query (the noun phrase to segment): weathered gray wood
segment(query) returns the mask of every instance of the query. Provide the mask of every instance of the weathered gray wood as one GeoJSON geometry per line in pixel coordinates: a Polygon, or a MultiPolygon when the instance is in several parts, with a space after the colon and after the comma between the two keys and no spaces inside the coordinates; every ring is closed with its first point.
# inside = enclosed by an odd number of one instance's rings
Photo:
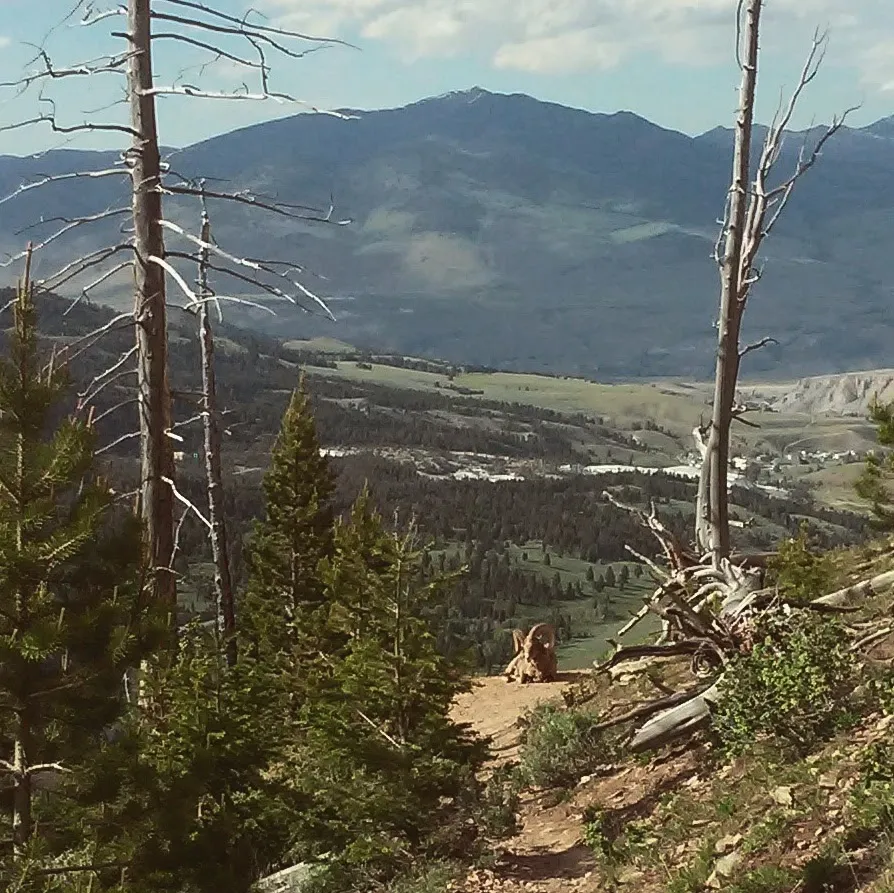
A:
{"type": "MultiPolygon", "coordinates": [[[[214,339],[209,313],[209,290],[207,280],[208,249],[203,247],[200,253],[200,299],[197,309],[201,351],[202,383],[202,412],[210,542],[214,567],[214,583],[220,633],[226,641],[227,662],[232,666],[236,660],[236,642],[234,637],[236,622],[235,607],[226,534],[221,457],[221,442],[214,362],[214,339]]],[[[207,213],[203,213],[202,242],[206,245],[210,243],[211,229],[207,213]]]]}
{"type": "Polygon", "coordinates": [[[173,444],[168,434],[171,426],[171,400],[168,379],[168,357],[165,276],[164,270],[150,258],[164,259],[165,252],[162,229],[161,168],[154,95],[150,92],[153,85],[151,45],[151,0],[127,0],[128,37],[131,51],[127,69],[127,82],[133,142],[127,154],[131,174],[134,260],[134,311],[136,332],[141,475],[139,509],[144,525],[145,557],[150,573],[149,583],[153,599],[168,606],[173,630],[176,619],[176,579],[171,566],[174,552],[174,495],[170,483],[174,475],[173,444]]]}

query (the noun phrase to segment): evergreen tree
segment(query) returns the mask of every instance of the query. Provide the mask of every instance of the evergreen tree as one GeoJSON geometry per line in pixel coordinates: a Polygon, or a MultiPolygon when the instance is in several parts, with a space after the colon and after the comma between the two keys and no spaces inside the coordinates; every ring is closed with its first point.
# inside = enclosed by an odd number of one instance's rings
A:
{"type": "Polygon", "coordinates": [[[154,667],[146,683],[154,709],[134,722],[131,732],[135,749],[130,786],[123,792],[118,810],[127,820],[128,893],[246,893],[259,878],[289,864],[289,853],[309,802],[289,776],[294,767],[285,759],[295,728],[288,718],[288,689],[279,667],[260,662],[243,652],[234,666],[228,664],[222,643],[199,627],[183,632],[175,661],[164,667],[154,667]]]}
{"type": "Polygon", "coordinates": [[[319,572],[320,561],[332,555],[333,510],[331,504],[335,483],[327,460],[321,452],[303,378],[284,415],[280,432],[273,448],[270,467],[264,477],[263,488],[266,499],[266,515],[256,525],[247,549],[248,581],[240,612],[239,626],[254,658],[272,663],[277,661],[292,677],[295,694],[313,684],[310,671],[311,657],[322,647],[325,624],[326,591],[319,572]]]}
{"type": "Polygon", "coordinates": [[[467,664],[446,659],[437,649],[438,632],[433,621],[443,600],[444,579],[435,577],[420,585],[417,570],[421,559],[413,531],[402,537],[387,533],[365,489],[352,508],[350,520],[336,525],[334,557],[323,566],[332,601],[329,639],[341,645],[329,660],[331,675],[304,707],[301,725],[307,731],[297,760],[312,803],[305,832],[305,857],[327,850],[335,856],[331,869],[334,878],[346,874],[381,878],[420,855],[444,855],[461,845],[468,828],[460,818],[460,805],[475,792],[474,774],[484,756],[484,745],[449,717],[453,697],[469,688],[467,664]]]}
{"type": "Polygon", "coordinates": [[[610,564],[606,569],[604,576],[605,585],[610,588],[616,587],[616,576],[613,568],[610,564]]]}
{"type": "Polygon", "coordinates": [[[894,529],[894,498],[889,483],[894,471],[894,453],[890,449],[894,444],[894,403],[881,404],[875,399],[870,406],[870,419],[876,426],[879,444],[887,449],[880,453],[872,452],[868,454],[864,468],[855,485],[858,496],[871,503],[874,525],[884,530],[894,529]]]}
{"type": "MultiPolygon", "coordinates": [[[[95,432],[89,423],[63,416],[68,376],[51,358],[45,365],[40,355],[33,292],[27,272],[13,305],[14,319],[6,356],[0,362],[0,703],[0,743],[3,809],[10,819],[11,850],[4,851],[0,865],[2,889],[37,889],[48,868],[92,864],[114,833],[114,823],[101,806],[115,773],[104,773],[104,757],[113,747],[106,732],[119,722],[126,708],[122,680],[153,644],[149,614],[141,607],[139,571],[141,546],[139,524],[127,511],[115,511],[114,494],[94,469],[95,432]],[[49,786],[53,793],[37,798],[37,791],[49,786]]],[[[79,874],[62,872],[52,874],[64,885],[79,874]]]]}

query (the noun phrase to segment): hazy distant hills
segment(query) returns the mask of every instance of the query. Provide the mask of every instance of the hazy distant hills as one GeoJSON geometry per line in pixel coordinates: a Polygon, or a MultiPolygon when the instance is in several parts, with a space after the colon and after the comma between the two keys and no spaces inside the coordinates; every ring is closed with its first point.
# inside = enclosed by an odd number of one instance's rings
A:
{"type": "MultiPolygon", "coordinates": [[[[287,312],[272,322],[272,331],[292,338],[326,333],[352,343],[511,368],[613,376],[706,374],[713,352],[717,272],[709,258],[729,177],[731,133],[719,127],[695,139],[654,125],[630,113],[593,114],[516,95],[498,95],[475,89],[423,101],[400,109],[357,113],[357,120],[301,115],[226,134],[171,154],[171,166],[186,175],[204,174],[288,200],[326,207],[332,194],[338,217],[351,217],[350,227],[307,226],[256,211],[215,210],[215,235],[221,244],[241,255],[288,257],[327,278],[307,283],[332,298],[338,325],[287,312]]],[[[766,272],[749,310],[750,328],[755,335],[773,334],[782,344],[752,357],[748,371],[784,377],[890,365],[894,342],[894,301],[889,261],[894,254],[894,118],[860,129],[845,129],[827,148],[820,162],[800,183],[782,223],[767,244],[766,272]]],[[[61,184],[0,206],[0,247],[8,250],[23,240],[14,232],[39,216],[70,216],[123,203],[111,180],[61,184]]],[[[9,192],[30,174],[106,165],[114,157],[59,151],[34,159],[0,158],[0,191],[9,192]]],[[[78,247],[97,247],[115,236],[117,225],[78,234],[78,247]]],[[[197,228],[197,208],[180,203],[168,213],[197,228]]],[[[805,135],[790,135],[785,162],[791,166],[805,135]]],[[[271,321],[257,314],[254,323],[271,328],[271,321]]]]}

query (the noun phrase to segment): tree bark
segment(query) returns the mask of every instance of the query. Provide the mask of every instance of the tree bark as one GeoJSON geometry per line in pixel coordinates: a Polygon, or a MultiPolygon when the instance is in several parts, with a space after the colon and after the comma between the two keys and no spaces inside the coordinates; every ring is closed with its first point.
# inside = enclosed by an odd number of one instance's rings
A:
{"type": "Polygon", "coordinates": [[[172,566],[174,547],[174,497],[172,487],[163,479],[174,480],[173,443],[168,435],[171,425],[171,402],[168,378],[166,299],[164,270],[149,258],[165,258],[162,232],[161,169],[154,96],[147,92],[153,85],[151,46],[151,0],[128,0],[127,9],[130,50],[127,73],[131,125],[136,135],[129,153],[132,182],[132,197],[135,291],[134,310],[137,348],[141,475],[139,509],[144,525],[144,558],[153,601],[167,606],[172,630],[176,629],[176,581],[172,566]]]}
{"type": "MultiPolygon", "coordinates": [[[[206,479],[212,556],[214,567],[214,582],[219,631],[226,643],[227,664],[233,667],[237,658],[237,645],[235,637],[236,616],[228,549],[223,501],[220,424],[217,404],[214,362],[214,341],[209,312],[207,274],[208,250],[202,247],[200,257],[200,300],[197,313],[200,333],[202,377],[202,409],[206,479]]],[[[211,236],[210,223],[205,213],[201,236],[203,243],[208,244],[211,236]]]]}
{"type": "MultiPolygon", "coordinates": [[[[29,770],[32,748],[30,675],[27,661],[17,654],[13,664],[18,673],[17,698],[13,736],[13,793],[12,816],[13,856],[16,861],[25,859],[32,833],[32,790],[29,770]]],[[[25,542],[25,518],[28,502],[25,465],[26,442],[21,428],[17,436],[14,489],[16,517],[15,532],[15,548],[18,558],[23,555],[25,542]]],[[[23,305],[31,293],[31,244],[29,243],[24,275],[19,287],[18,300],[15,310],[15,325],[22,343],[25,337],[23,305]]],[[[29,628],[29,602],[21,582],[18,581],[15,600],[15,635],[29,628]]],[[[22,350],[17,358],[19,385],[24,389],[34,372],[27,364],[26,354],[22,350]]]]}
{"type": "Polygon", "coordinates": [[[703,468],[707,481],[708,514],[712,562],[717,568],[730,551],[728,480],[730,433],[739,367],[739,344],[742,314],[747,293],[742,283],[748,271],[743,270],[743,252],[748,207],[751,152],[758,61],[759,27],[763,0],[745,0],[741,46],[741,76],[733,158],[733,165],[723,241],[723,254],[720,264],[721,295],[712,415],[703,468]]]}

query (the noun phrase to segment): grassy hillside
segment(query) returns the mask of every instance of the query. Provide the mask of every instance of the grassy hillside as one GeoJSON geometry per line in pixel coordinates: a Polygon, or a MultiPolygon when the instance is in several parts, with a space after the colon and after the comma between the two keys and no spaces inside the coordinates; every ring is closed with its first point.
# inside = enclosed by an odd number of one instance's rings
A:
{"type": "MultiPolygon", "coordinates": [[[[509,892],[560,893],[566,889],[654,893],[890,893],[894,888],[894,761],[890,732],[894,726],[894,635],[890,623],[893,596],[889,589],[873,598],[857,598],[845,621],[827,618],[819,623],[880,630],[855,663],[850,648],[831,654],[802,640],[796,652],[787,652],[785,625],[801,622],[793,616],[775,636],[785,661],[773,663],[769,652],[742,655],[725,673],[758,683],[750,667],[768,668],[749,702],[746,689],[725,688],[734,712],[720,710],[711,724],[647,755],[625,753],[625,723],[597,731],[599,724],[629,712],[633,707],[685,686],[690,671],[685,660],[670,658],[634,662],[598,676],[581,676],[526,700],[529,713],[495,684],[470,695],[460,706],[460,715],[496,732],[502,746],[496,757],[508,786],[516,785],[517,824],[490,862],[456,868],[454,889],[467,893],[486,888],[509,892]],[[519,708],[522,712],[520,746],[505,728],[519,708]]],[[[894,568],[894,541],[888,540],[857,550],[840,550],[826,560],[823,585],[833,589],[894,568]]]]}

